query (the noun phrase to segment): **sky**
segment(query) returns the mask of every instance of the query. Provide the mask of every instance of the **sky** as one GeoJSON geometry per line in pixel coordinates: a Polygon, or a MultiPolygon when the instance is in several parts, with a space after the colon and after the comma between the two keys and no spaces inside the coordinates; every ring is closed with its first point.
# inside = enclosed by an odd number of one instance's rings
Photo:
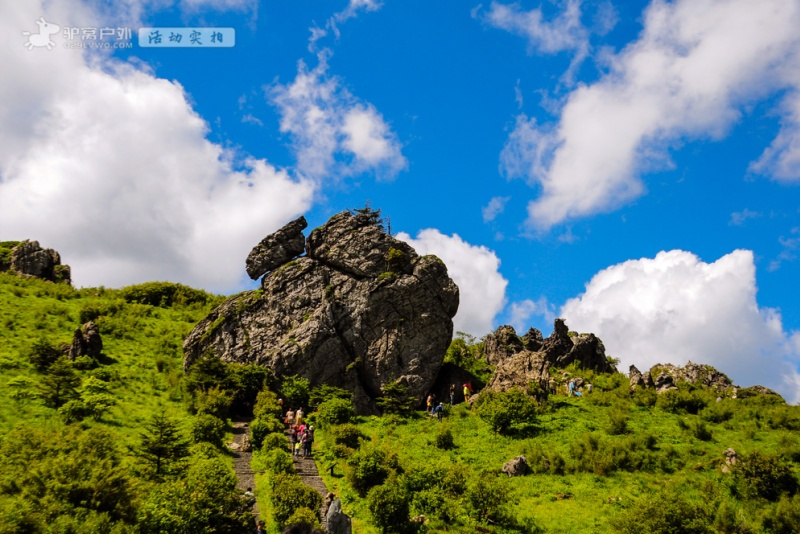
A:
{"type": "Polygon", "coordinates": [[[227,295],[256,286],[244,272],[246,253],[264,237],[302,214],[314,228],[339,211],[369,206],[380,209],[395,236],[444,260],[462,295],[454,328],[480,338],[501,324],[551,333],[554,317],[564,317],[570,329],[597,334],[625,373],[632,364],[645,371],[657,363],[708,363],[727,373],[737,384],[770,386],[792,402],[800,401],[800,37],[800,3],[775,0],[610,1],[595,0],[435,2],[414,0],[259,1],[255,0],[35,0],[0,4],[0,240],[36,239],[72,266],[74,285],[117,287],[152,280],[176,281],[227,295]]]}

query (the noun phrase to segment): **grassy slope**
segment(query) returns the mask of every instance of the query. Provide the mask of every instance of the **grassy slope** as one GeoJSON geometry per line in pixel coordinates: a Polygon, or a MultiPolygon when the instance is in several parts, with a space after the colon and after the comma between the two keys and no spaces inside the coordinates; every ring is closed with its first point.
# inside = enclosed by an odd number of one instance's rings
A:
{"type": "MultiPolygon", "coordinates": [[[[441,425],[432,417],[418,417],[407,420],[373,417],[361,420],[360,428],[373,444],[385,445],[397,453],[404,469],[435,463],[461,466],[474,475],[486,470],[499,471],[505,461],[522,453],[531,461],[553,451],[560,453],[566,463],[567,475],[536,474],[510,479],[513,508],[518,517],[532,516],[538,525],[553,533],[611,531],[608,519],[633,505],[638,497],[652,494],[663,486],[681,487],[682,493],[701,502],[717,497],[729,498],[726,485],[730,477],[721,472],[724,450],[732,446],[740,455],[756,450],[770,454],[781,453],[788,458],[798,458],[800,447],[796,433],[781,427],[797,426],[798,408],[785,406],[765,407],[749,400],[722,400],[733,409],[733,419],[717,424],[704,422],[712,436],[709,441],[701,441],[693,436],[692,426],[702,419],[696,415],[668,413],[659,408],[636,406],[622,395],[595,391],[592,398],[551,397],[551,409],[539,418],[537,429],[527,436],[510,437],[493,434],[489,426],[464,405],[457,406],[441,425]],[[606,473],[602,465],[570,474],[570,467],[574,461],[574,444],[583,442],[590,433],[606,444],[623,443],[648,435],[655,437],[655,447],[647,453],[663,467],[645,471],[630,472],[619,470],[606,473]],[[607,431],[611,424],[611,414],[614,410],[627,412],[629,433],[612,437],[607,431]],[[433,443],[442,424],[448,426],[455,437],[456,449],[449,451],[438,450],[433,443]]],[[[343,460],[338,460],[333,478],[327,470],[319,469],[327,485],[342,496],[345,510],[354,515],[358,532],[369,534],[379,532],[371,524],[365,501],[358,498],[341,474],[347,469],[343,460]]],[[[764,503],[744,504],[751,518],[757,516],[764,503]]],[[[320,431],[320,444],[323,449],[330,437],[320,431]]]]}
{"type": "Polygon", "coordinates": [[[182,360],[181,344],[184,337],[194,325],[209,312],[213,304],[164,307],[128,303],[120,297],[120,291],[97,288],[75,290],[67,286],[0,273],[0,433],[8,432],[19,422],[40,426],[60,425],[60,418],[55,410],[44,406],[38,399],[12,400],[8,381],[16,377],[26,377],[38,382],[40,376],[28,362],[24,354],[37,338],[45,338],[55,345],[70,343],[75,329],[80,326],[81,311],[102,310],[107,314],[98,319],[107,360],[103,367],[112,373],[112,390],[118,404],[98,423],[87,419],[86,424],[101,424],[117,433],[123,446],[136,444],[143,424],[154,412],[164,409],[169,416],[188,424],[190,417],[184,406],[184,393],[181,386],[182,360]]]}

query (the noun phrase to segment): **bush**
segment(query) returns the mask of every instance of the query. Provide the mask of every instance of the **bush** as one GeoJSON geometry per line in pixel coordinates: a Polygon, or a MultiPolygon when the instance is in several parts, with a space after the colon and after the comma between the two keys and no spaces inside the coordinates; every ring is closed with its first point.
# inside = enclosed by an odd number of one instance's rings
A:
{"type": "Polygon", "coordinates": [[[290,474],[294,473],[292,455],[284,449],[273,449],[262,454],[263,462],[265,469],[269,472],[275,475],[282,474],[290,474]]]}
{"type": "Polygon", "coordinates": [[[632,398],[635,405],[641,407],[652,407],[656,405],[658,398],[658,393],[653,389],[649,388],[637,387],[632,398]]]}
{"type": "Polygon", "coordinates": [[[762,498],[772,501],[777,501],[782,495],[786,494],[790,496],[796,494],[798,490],[798,485],[790,465],[779,456],[764,454],[758,451],[754,451],[746,455],[742,455],[737,462],[731,467],[733,488],[734,493],[746,498],[762,498]]]}
{"type": "Polygon", "coordinates": [[[619,515],[611,518],[611,524],[614,531],[623,534],[639,534],[643,533],[654,534],[711,534],[710,519],[702,506],[689,500],[676,490],[672,489],[645,496],[636,501],[634,505],[619,515]]]}
{"type": "Polygon", "coordinates": [[[504,479],[498,477],[491,473],[485,473],[480,476],[476,477],[468,487],[465,496],[465,500],[468,505],[467,515],[482,523],[504,524],[508,522],[510,517],[508,496],[509,491],[504,479]]]}
{"type": "Polygon", "coordinates": [[[221,419],[227,419],[232,400],[230,394],[226,391],[215,387],[207,390],[203,390],[197,391],[194,404],[196,414],[209,414],[221,419]]]}
{"type": "Polygon", "coordinates": [[[350,422],[355,415],[355,413],[350,400],[338,398],[334,398],[324,402],[319,406],[319,410],[317,414],[317,420],[322,428],[327,428],[336,425],[341,425],[350,422]]]}
{"type": "Polygon", "coordinates": [[[293,375],[284,378],[280,388],[280,392],[281,396],[284,400],[284,406],[287,410],[290,408],[294,410],[301,407],[308,407],[310,392],[309,381],[297,375],[293,375]]]}
{"type": "Polygon", "coordinates": [[[163,307],[168,307],[176,305],[199,304],[205,304],[215,297],[205,292],[177,283],[161,282],[149,282],[141,284],[125,287],[120,290],[120,295],[128,302],[163,307]]]}
{"type": "Polygon", "coordinates": [[[698,391],[673,390],[669,390],[659,394],[656,406],[670,413],[687,413],[695,415],[708,404],[698,391]]]}
{"type": "Polygon", "coordinates": [[[537,413],[537,406],[534,400],[526,395],[523,391],[516,388],[506,392],[500,392],[486,391],[481,394],[477,408],[478,415],[490,425],[495,433],[507,433],[513,425],[525,423],[530,424],[535,423],[535,417],[537,413]]]}
{"type": "Polygon", "coordinates": [[[435,446],[440,449],[447,450],[455,449],[455,445],[452,433],[449,427],[447,427],[437,431],[435,442],[435,446]]]}
{"type": "Polygon", "coordinates": [[[367,495],[367,505],[376,525],[381,528],[383,533],[400,533],[409,531],[410,524],[409,517],[409,505],[408,498],[403,488],[395,479],[391,479],[387,483],[373,487],[367,495]]]}
{"type": "Polygon", "coordinates": [[[286,524],[289,525],[307,525],[313,528],[320,528],[319,517],[315,512],[308,508],[300,507],[287,519],[286,524]]]}
{"type": "Polygon", "coordinates": [[[271,498],[273,506],[273,511],[275,520],[282,528],[286,525],[287,521],[297,509],[305,507],[311,510],[318,510],[322,503],[322,499],[317,491],[303,484],[301,480],[298,476],[289,474],[278,474],[272,480],[272,487],[271,498]]]}
{"type": "Polygon", "coordinates": [[[264,451],[268,451],[276,449],[281,450],[287,450],[289,444],[286,435],[281,432],[271,432],[264,438],[260,448],[264,451]]]}
{"type": "Polygon", "coordinates": [[[253,411],[254,418],[265,418],[263,419],[273,418],[278,419],[281,415],[281,407],[278,402],[278,398],[276,394],[267,388],[263,388],[256,396],[256,402],[253,411]]]}
{"type": "Polygon", "coordinates": [[[235,413],[243,415],[248,415],[252,413],[258,397],[269,377],[269,373],[267,369],[257,364],[248,364],[230,363],[228,369],[232,391],[231,410],[235,413]]]}
{"type": "Polygon", "coordinates": [[[312,389],[309,395],[309,412],[315,411],[322,403],[332,399],[344,399],[352,402],[353,395],[350,391],[337,387],[326,384],[323,384],[312,389]]]}
{"type": "Polygon", "coordinates": [[[360,496],[364,497],[370,489],[383,483],[392,471],[400,468],[396,455],[379,448],[371,448],[356,452],[347,461],[348,468],[346,472],[347,480],[360,496]]]}
{"type": "Polygon", "coordinates": [[[800,524],[800,495],[795,495],[791,497],[784,495],[780,499],[776,507],[764,516],[762,520],[762,525],[766,531],[772,534],[795,534],[800,524]]]}
{"type": "Polygon", "coordinates": [[[209,443],[217,447],[222,447],[226,429],[226,423],[217,417],[210,414],[199,414],[194,419],[192,427],[192,438],[195,443],[199,443],[204,442],[209,443]]]}
{"type": "Polygon", "coordinates": [[[63,355],[62,351],[43,338],[40,338],[28,349],[27,358],[39,372],[44,372],[63,355]]]}
{"type": "Polygon", "coordinates": [[[621,435],[629,433],[628,424],[629,417],[628,414],[621,410],[612,410],[610,413],[610,423],[607,432],[611,435],[621,435]]]}
{"type": "Polygon", "coordinates": [[[383,414],[394,414],[402,416],[408,416],[413,411],[413,407],[416,402],[413,396],[409,395],[407,386],[399,382],[390,382],[383,386],[382,391],[382,395],[377,399],[377,403],[383,414]]]}
{"type": "Polygon", "coordinates": [[[332,427],[330,430],[330,434],[333,439],[334,444],[341,445],[354,449],[358,449],[360,445],[360,440],[363,436],[363,435],[355,424],[345,424],[332,427]]]}
{"type": "Polygon", "coordinates": [[[272,418],[258,418],[251,421],[250,426],[250,442],[254,448],[259,449],[263,447],[266,436],[273,434],[282,434],[284,444],[286,443],[286,439],[283,435],[283,424],[272,418]]]}

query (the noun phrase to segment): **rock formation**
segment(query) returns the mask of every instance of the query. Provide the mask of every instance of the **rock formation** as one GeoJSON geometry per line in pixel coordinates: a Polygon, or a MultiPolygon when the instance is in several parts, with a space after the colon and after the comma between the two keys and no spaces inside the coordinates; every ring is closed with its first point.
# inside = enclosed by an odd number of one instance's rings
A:
{"type": "Polygon", "coordinates": [[[96,360],[100,357],[103,349],[103,345],[98,326],[94,322],[90,321],[80,328],[76,328],[71,345],[67,348],[67,355],[69,359],[74,361],[78,356],[88,356],[96,360]]]}
{"type": "Polygon", "coordinates": [[[678,383],[683,382],[704,386],[719,391],[725,390],[733,386],[731,380],[723,373],[708,365],[694,363],[689,361],[685,366],[681,367],[670,364],[658,364],[652,367],[649,372],[650,382],[647,386],[656,388],[659,393],[671,389],[676,389],[678,383]]]}
{"type": "Polygon", "coordinates": [[[528,472],[529,468],[526,457],[522,455],[520,455],[506,462],[502,468],[502,472],[506,473],[509,477],[522,476],[528,472]]]}
{"type": "Polygon", "coordinates": [[[549,386],[551,367],[564,368],[577,361],[583,369],[590,369],[600,372],[615,372],[615,368],[607,359],[602,341],[593,334],[576,334],[570,332],[562,319],[555,319],[553,334],[540,342],[541,333],[536,330],[530,331],[521,339],[517,338],[512,326],[502,326],[485,338],[485,357],[488,362],[496,362],[497,368],[487,388],[494,390],[503,391],[516,387],[525,388],[531,382],[538,382],[544,389],[549,386]],[[539,347],[536,351],[529,350],[526,346],[539,347]]]}
{"type": "Polygon", "coordinates": [[[0,272],[9,271],[25,276],[40,278],[54,282],[71,284],[71,271],[69,265],[62,265],[59,253],[52,249],[43,249],[37,241],[26,240],[21,242],[0,242],[0,272]]]}
{"type": "Polygon", "coordinates": [[[305,256],[298,257],[297,237],[305,225],[305,219],[298,219],[262,241],[248,258],[248,272],[252,275],[265,269],[270,270],[261,280],[261,289],[234,296],[218,307],[192,330],[184,342],[185,369],[206,352],[229,362],[256,363],[269,368],[278,375],[301,375],[313,385],[326,383],[353,391],[356,408],[360,413],[376,413],[375,398],[379,396],[383,385],[398,380],[407,385],[410,393],[420,401],[434,382],[452,337],[452,319],[458,308],[458,289],[448,275],[445,263],[433,256],[420,256],[408,245],[385,233],[376,212],[366,209],[354,213],[341,212],[311,233],[305,244],[305,256]]]}

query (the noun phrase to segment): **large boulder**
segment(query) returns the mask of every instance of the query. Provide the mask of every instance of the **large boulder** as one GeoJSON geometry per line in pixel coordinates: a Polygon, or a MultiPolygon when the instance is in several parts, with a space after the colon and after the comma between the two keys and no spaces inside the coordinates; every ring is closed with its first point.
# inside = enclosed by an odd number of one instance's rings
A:
{"type": "Polygon", "coordinates": [[[253,248],[246,260],[246,271],[254,281],[269,271],[280,266],[302,254],[305,249],[305,238],[302,232],[308,224],[305,218],[301,216],[265,238],[253,248]]]}
{"type": "MultiPolygon", "coordinates": [[[[581,368],[602,372],[615,372],[615,368],[607,359],[602,341],[592,334],[577,334],[569,331],[562,318],[554,321],[554,331],[549,337],[539,342],[535,333],[529,333],[522,339],[517,338],[518,344],[511,336],[517,337],[512,326],[502,326],[496,332],[486,337],[503,341],[492,344],[493,353],[487,356],[487,361],[493,360],[498,362],[494,373],[487,387],[496,391],[505,391],[516,387],[525,388],[532,382],[538,382],[543,389],[552,389],[550,368],[565,368],[573,363],[579,363],[581,368]],[[536,351],[528,350],[525,345],[539,347],[536,351]]],[[[488,341],[485,346],[489,347],[488,341]]]]}
{"type": "Polygon", "coordinates": [[[453,329],[452,319],[458,308],[458,289],[448,275],[445,264],[434,256],[420,256],[409,246],[386,233],[375,212],[341,212],[311,233],[306,244],[307,255],[288,261],[263,276],[260,290],[245,292],[227,300],[194,328],[184,342],[185,369],[206,352],[229,362],[257,363],[282,376],[298,374],[309,380],[312,386],[325,383],[345,388],[353,393],[356,409],[361,413],[376,413],[376,401],[384,384],[400,380],[420,402],[433,385],[452,337],[453,329]]]}
{"type": "Polygon", "coordinates": [[[662,391],[675,388],[678,383],[685,382],[700,386],[708,387],[718,391],[730,389],[733,385],[728,376],[709,365],[697,364],[690,361],[682,367],[671,364],[657,364],[650,369],[649,373],[657,390],[662,391]]]}
{"type": "Polygon", "coordinates": [[[502,472],[506,473],[510,477],[523,476],[528,472],[529,468],[526,457],[522,455],[520,455],[506,462],[502,468],[502,472]]]}
{"type": "Polygon", "coordinates": [[[0,271],[11,271],[23,276],[39,278],[54,282],[71,284],[71,271],[69,265],[62,265],[59,253],[52,249],[43,249],[37,241],[26,240],[21,242],[0,242],[0,271]]]}
{"type": "Polygon", "coordinates": [[[88,356],[96,360],[100,357],[103,349],[103,345],[98,326],[91,321],[76,329],[73,336],[73,340],[67,351],[67,355],[70,360],[74,360],[80,356],[88,356]]]}
{"type": "Polygon", "coordinates": [[[484,355],[486,362],[492,365],[496,365],[504,360],[525,349],[522,339],[518,337],[514,328],[508,325],[504,325],[499,327],[493,332],[485,336],[484,341],[484,355]]]}

